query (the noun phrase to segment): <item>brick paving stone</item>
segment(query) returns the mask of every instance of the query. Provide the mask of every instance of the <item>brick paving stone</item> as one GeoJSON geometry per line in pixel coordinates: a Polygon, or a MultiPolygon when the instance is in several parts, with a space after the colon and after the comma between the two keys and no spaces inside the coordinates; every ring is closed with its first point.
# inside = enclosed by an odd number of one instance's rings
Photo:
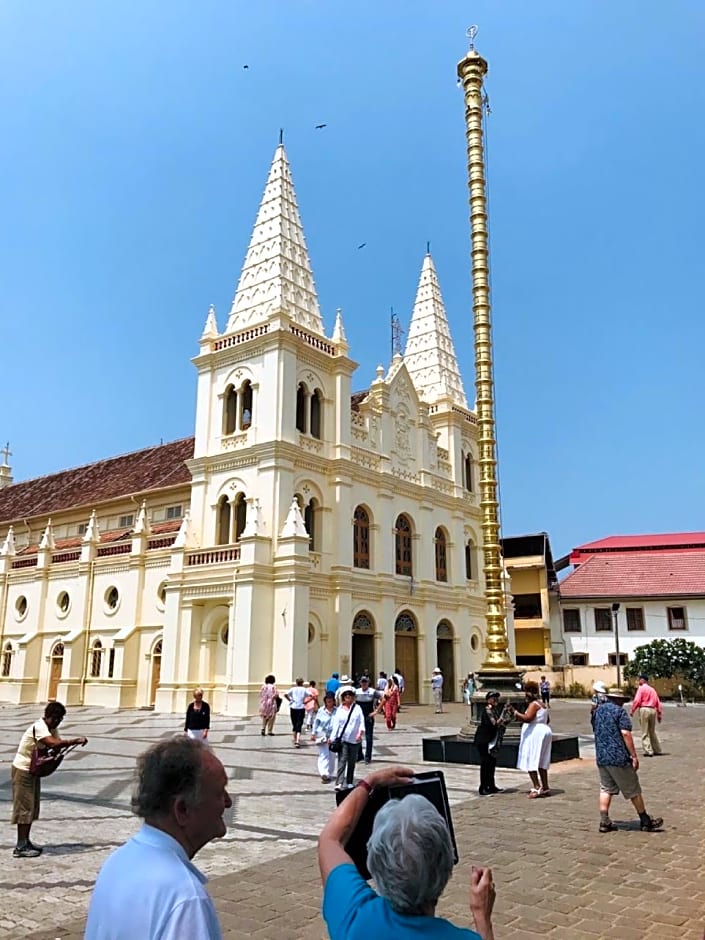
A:
{"type": "MultiPolygon", "coordinates": [[[[598,834],[598,785],[589,736],[588,705],[557,701],[551,711],[554,730],[580,732],[582,759],[551,768],[551,783],[556,795],[544,800],[528,801],[526,774],[500,769],[497,780],[508,792],[483,800],[476,795],[478,768],[444,765],[461,859],[437,912],[469,927],[467,900],[470,865],[491,863],[498,888],[495,919],[497,940],[516,940],[536,935],[577,940],[656,937],[702,940],[705,905],[705,829],[700,786],[705,770],[705,707],[667,707],[660,730],[668,757],[643,762],[640,774],[648,811],[666,817],[664,833],[641,834],[632,805],[615,797],[611,814],[623,830],[607,835],[598,834]]],[[[227,837],[203,849],[195,861],[209,877],[209,887],[220,914],[225,940],[284,937],[288,940],[325,940],[314,839],[333,803],[333,793],[317,781],[314,748],[291,749],[284,718],[277,722],[278,735],[262,744],[255,721],[237,721],[215,715],[211,743],[229,771],[235,804],[227,837]]],[[[41,859],[3,867],[0,937],[75,940],[80,936],[94,878],[104,858],[138,828],[129,811],[129,785],[135,756],[152,741],[179,728],[175,717],[143,712],[118,713],[96,709],[70,709],[66,726],[90,737],[81,761],[70,762],[44,785],[43,813],[32,834],[47,847],[41,859]],[[61,905],[40,902],[48,891],[62,898],[61,905]]],[[[466,709],[451,705],[447,714],[436,716],[426,707],[404,708],[398,733],[378,728],[376,740],[387,749],[383,763],[401,762],[421,767],[419,726],[445,732],[464,724],[466,709]]],[[[8,756],[0,768],[0,795],[9,810],[9,762],[20,734],[41,710],[34,706],[0,707],[3,731],[0,753],[8,756]]],[[[8,826],[0,851],[11,852],[12,834],[8,826]]]]}

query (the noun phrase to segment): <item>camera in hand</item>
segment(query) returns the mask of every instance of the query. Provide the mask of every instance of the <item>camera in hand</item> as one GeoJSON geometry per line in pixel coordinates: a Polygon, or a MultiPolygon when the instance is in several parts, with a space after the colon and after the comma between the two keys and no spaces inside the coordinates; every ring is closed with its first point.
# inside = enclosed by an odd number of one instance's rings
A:
{"type": "MultiPolygon", "coordinates": [[[[371,877],[367,865],[367,843],[372,833],[375,816],[382,806],[391,799],[400,799],[411,794],[418,794],[429,800],[446,822],[452,842],[454,863],[458,864],[458,855],[444,775],[441,771],[429,771],[418,774],[407,784],[383,787],[376,787],[370,796],[363,812],[345,847],[362,877],[368,881],[371,877]]],[[[351,793],[352,789],[336,791],[336,800],[337,806],[351,793]]]]}

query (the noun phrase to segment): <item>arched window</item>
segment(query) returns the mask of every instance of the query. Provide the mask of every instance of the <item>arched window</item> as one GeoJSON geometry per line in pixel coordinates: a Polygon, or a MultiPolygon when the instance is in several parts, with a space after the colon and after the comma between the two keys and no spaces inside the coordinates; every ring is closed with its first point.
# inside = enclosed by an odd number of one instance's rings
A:
{"type": "Polygon", "coordinates": [[[235,505],[235,542],[238,542],[246,526],[247,505],[244,493],[239,493],[236,498],[235,505]]]}
{"type": "Polygon", "coordinates": [[[220,498],[217,508],[216,544],[223,545],[230,543],[231,517],[231,507],[227,497],[225,495],[220,498]]]}
{"type": "Polygon", "coordinates": [[[396,633],[404,633],[415,634],[417,631],[417,626],[416,621],[412,614],[407,611],[402,611],[396,619],[394,629],[396,633]]]}
{"type": "Polygon", "coordinates": [[[247,379],[243,384],[240,391],[240,429],[244,431],[250,428],[252,420],[253,392],[251,382],[247,379]]]}
{"type": "Polygon", "coordinates": [[[374,633],[374,621],[369,613],[365,611],[362,611],[355,615],[353,622],[352,629],[352,633],[374,633]]]}
{"type": "Polygon", "coordinates": [[[466,579],[475,581],[476,577],[474,555],[474,543],[470,539],[465,546],[465,557],[466,579]]]}
{"type": "Polygon", "coordinates": [[[469,453],[464,455],[463,466],[463,483],[466,490],[472,493],[473,489],[473,460],[472,455],[469,453]]]}
{"type": "Polygon", "coordinates": [[[357,506],[354,513],[353,536],[353,563],[354,567],[366,569],[370,569],[370,530],[369,515],[363,506],[357,506]]]}
{"type": "Polygon", "coordinates": [[[402,575],[411,577],[413,575],[412,556],[412,544],[411,525],[409,519],[406,515],[402,514],[396,519],[395,529],[396,573],[402,575]]]}
{"type": "Polygon", "coordinates": [[[323,397],[320,389],[315,389],[311,397],[310,408],[310,432],[313,437],[319,439],[322,437],[322,405],[323,397]]]}
{"type": "Polygon", "coordinates": [[[443,582],[447,582],[447,550],[446,537],[443,529],[439,527],[436,529],[434,541],[435,543],[435,576],[437,581],[443,582]]]}
{"type": "Polygon", "coordinates": [[[224,408],[224,434],[228,435],[234,433],[236,429],[237,405],[237,393],[233,386],[229,385],[226,389],[225,393],[224,408]]]}
{"type": "Polygon", "coordinates": [[[308,391],[303,383],[299,383],[297,388],[296,405],[296,429],[305,434],[307,428],[306,424],[308,391]]]}
{"type": "Polygon", "coordinates": [[[92,645],[91,658],[90,675],[92,678],[96,678],[100,677],[103,650],[101,640],[96,639],[92,645]]]}
{"type": "Polygon", "coordinates": [[[318,520],[319,514],[317,501],[312,497],[304,508],[304,523],[309,536],[309,550],[315,552],[319,551],[319,545],[318,520]]]}
{"type": "Polygon", "coordinates": [[[13,651],[11,642],[7,642],[4,648],[2,658],[2,664],[0,674],[4,677],[9,677],[11,670],[11,664],[13,651]]]}
{"type": "Polygon", "coordinates": [[[453,639],[454,634],[452,626],[447,620],[443,619],[437,624],[436,634],[438,639],[453,639]]]}

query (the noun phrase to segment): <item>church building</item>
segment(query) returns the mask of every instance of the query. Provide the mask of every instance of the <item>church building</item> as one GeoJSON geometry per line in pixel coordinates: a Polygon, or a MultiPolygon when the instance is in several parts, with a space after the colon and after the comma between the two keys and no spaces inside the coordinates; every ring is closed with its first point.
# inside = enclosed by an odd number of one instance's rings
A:
{"type": "Polygon", "coordinates": [[[353,392],[354,371],[340,310],[330,337],[325,332],[286,153],[282,144],[276,150],[229,316],[222,332],[210,307],[196,357],[197,397],[195,436],[28,481],[13,483],[7,449],[0,470],[0,700],[133,707],[180,713],[199,684],[215,711],[240,716],[256,714],[262,677],[271,672],[284,688],[298,676],[323,682],[332,670],[353,675],[400,669],[406,677],[406,702],[431,702],[430,677],[435,665],[444,671],[446,698],[459,701],[462,676],[479,669],[484,658],[485,616],[481,516],[477,491],[477,416],[468,406],[432,257],[424,257],[405,350],[370,377],[365,391],[353,392]]]}

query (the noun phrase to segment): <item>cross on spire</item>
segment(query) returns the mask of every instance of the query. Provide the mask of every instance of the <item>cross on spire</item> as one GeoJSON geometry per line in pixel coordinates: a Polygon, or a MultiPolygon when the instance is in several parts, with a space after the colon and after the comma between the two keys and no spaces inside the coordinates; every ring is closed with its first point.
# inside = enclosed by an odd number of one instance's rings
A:
{"type": "Polygon", "coordinates": [[[3,458],[3,466],[9,466],[9,458],[13,455],[9,448],[9,442],[7,442],[4,449],[0,449],[0,454],[3,458]]]}

